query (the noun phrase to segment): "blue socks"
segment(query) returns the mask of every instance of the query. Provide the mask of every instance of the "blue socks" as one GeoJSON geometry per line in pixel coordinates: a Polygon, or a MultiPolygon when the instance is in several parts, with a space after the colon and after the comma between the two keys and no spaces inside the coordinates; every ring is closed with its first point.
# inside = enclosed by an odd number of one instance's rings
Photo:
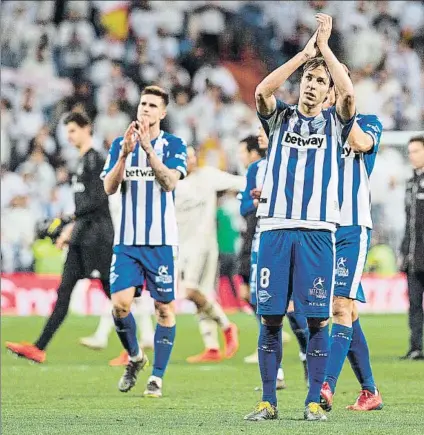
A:
{"type": "Polygon", "coordinates": [[[353,370],[363,390],[367,390],[374,394],[375,394],[376,388],[371,369],[369,350],[366,340],[358,319],[352,325],[353,332],[351,344],[349,351],[347,355],[353,370]]]}
{"type": "Polygon", "coordinates": [[[340,374],[351,344],[353,328],[338,324],[333,323],[331,334],[331,353],[328,361],[325,381],[327,381],[333,393],[334,393],[337,381],[340,374]]]}
{"type": "Polygon", "coordinates": [[[135,320],[131,312],[124,318],[118,318],[113,315],[114,321],[116,328],[117,333],[124,348],[128,353],[130,357],[138,356],[139,350],[139,346],[136,335],[136,325],[135,320]]]}
{"type": "Polygon", "coordinates": [[[330,350],[329,326],[327,325],[322,328],[309,328],[310,334],[309,342],[307,348],[307,364],[309,375],[309,382],[310,384],[308,394],[305,401],[305,406],[312,402],[319,403],[320,401],[320,390],[324,381],[327,362],[330,350]]]}
{"type": "Polygon", "coordinates": [[[176,326],[167,327],[157,324],[154,339],[154,363],[153,368],[152,375],[162,378],[167,367],[173,347],[175,338],[176,330],[176,326]]]}
{"type": "Polygon", "coordinates": [[[263,389],[262,401],[269,401],[273,406],[277,406],[276,387],[277,374],[282,358],[282,326],[269,326],[261,324],[258,345],[258,350],[259,364],[262,381],[263,389]]]}
{"type": "Polygon", "coordinates": [[[291,328],[296,337],[299,344],[300,350],[305,355],[309,338],[309,330],[306,317],[302,315],[296,314],[293,312],[287,313],[287,315],[291,328]]]}

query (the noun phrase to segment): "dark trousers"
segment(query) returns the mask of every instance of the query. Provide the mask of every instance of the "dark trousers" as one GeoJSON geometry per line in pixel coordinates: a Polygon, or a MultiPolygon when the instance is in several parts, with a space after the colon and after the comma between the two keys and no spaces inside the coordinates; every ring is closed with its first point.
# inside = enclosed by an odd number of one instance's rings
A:
{"type": "Polygon", "coordinates": [[[47,321],[41,334],[34,345],[43,351],[47,346],[63,322],[68,312],[72,292],[78,280],[90,277],[93,271],[98,271],[92,276],[100,279],[106,296],[110,298],[109,270],[112,254],[112,247],[110,246],[92,248],[84,246],[79,246],[71,245],[69,249],[63,272],[61,283],[57,291],[58,295],[56,303],[52,313],[47,321]]]}
{"type": "Polygon", "coordinates": [[[409,313],[410,341],[410,350],[413,351],[417,350],[419,351],[423,351],[423,338],[424,316],[423,304],[424,288],[424,272],[418,272],[414,273],[408,273],[407,277],[408,281],[409,313]]]}

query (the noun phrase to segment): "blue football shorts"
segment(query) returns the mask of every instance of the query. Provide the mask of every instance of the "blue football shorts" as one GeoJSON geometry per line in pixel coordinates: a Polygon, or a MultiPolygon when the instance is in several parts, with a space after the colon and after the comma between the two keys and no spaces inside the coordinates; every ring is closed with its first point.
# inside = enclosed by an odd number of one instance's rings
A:
{"type": "Polygon", "coordinates": [[[294,301],[294,312],[310,318],[328,318],[331,314],[335,268],[335,236],[331,231],[321,230],[295,229],[280,229],[262,232],[260,236],[257,270],[257,288],[258,314],[265,315],[285,315],[290,299],[294,301]]]}
{"type": "Polygon", "coordinates": [[[339,228],[336,233],[336,271],[334,295],[344,297],[362,302],[366,302],[364,292],[361,283],[361,279],[365,265],[371,237],[371,230],[363,226],[348,226],[339,228]]]}
{"type": "Polygon", "coordinates": [[[140,297],[144,282],[152,298],[160,302],[168,303],[175,299],[176,276],[175,275],[176,247],[163,245],[159,246],[138,246],[116,245],[113,250],[114,254],[112,258],[110,273],[111,294],[133,287],[137,288],[136,289],[135,297],[140,297]]]}

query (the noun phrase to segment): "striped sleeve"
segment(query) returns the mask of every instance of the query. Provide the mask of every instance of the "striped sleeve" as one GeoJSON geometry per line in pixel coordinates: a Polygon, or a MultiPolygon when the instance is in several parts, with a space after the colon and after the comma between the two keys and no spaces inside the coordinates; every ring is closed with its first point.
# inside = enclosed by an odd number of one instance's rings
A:
{"type": "Polygon", "coordinates": [[[276,120],[279,114],[284,110],[290,106],[281,100],[276,100],[277,103],[274,112],[267,116],[263,115],[258,112],[257,111],[257,115],[268,137],[270,136],[270,132],[272,132],[276,120]]]}
{"type": "Polygon", "coordinates": [[[368,153],[377,153],[379,146],[383,128],[381,123],[378,117],[374,115],[366,115],[357,121],[360,129],[371,136],[373,140],[373,148],[368,153]]]}
{"type": "Polygon", "coordinates": [[[109,153],[102,171],[100,175],[100,177],[103,181],[105,177],[106,177],[107,173],[111,171],[115,165],[119,157],[120,150],[121,146],[121,142],[123,139],[123,137],[118,137],[113,141],[111,146],[109,150],[109,153]]]}
{"type": "Polygon", "coordinates": [[[170,169],[175,169],[179,171],[182,175],[181,179],[185,178],[187,174],[187,147],[185,142],[180,138],[175,137],[172,141],[170,141],[168,150],[164,164],[170,169]]]}

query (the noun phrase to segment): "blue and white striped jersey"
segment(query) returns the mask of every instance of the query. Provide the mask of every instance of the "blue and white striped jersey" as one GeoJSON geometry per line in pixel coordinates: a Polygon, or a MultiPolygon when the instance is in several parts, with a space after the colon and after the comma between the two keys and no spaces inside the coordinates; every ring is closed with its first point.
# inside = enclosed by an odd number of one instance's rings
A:
{"type": "MultiPolygon", "coordinates": [[[[178,235],[174,201],[174,192],[165,192],[155,179],[155,175],[149,164],[146,153],[137,142],[135,150],[127,156],[124,179],[121,185],[121,211],[115,234],[115,245],[178,245],[178,235]]],[[[151,142],[157,155],[168,168],[177,170],[181,172],[182,178],[186,176],[186,145],[183,140],[171,134],[161,131],[158,137],[151,142]]],[[[103,179],[117,162],[120,152],[122,136],[113,141],[102,175],[103,179]]]]}
{"type": "Polygon", "coordinates": [[[298,225],[295,221],[337,224],[340,220],[340,212],[338,192],[339,171],[338,167],[340,151],[346,140],[354,121],[354,116],[349,122],[345,123],[340,119],[334,107],[324,110],[318,115],[314,117],[306,117],[299,112],[297,105],[288,105],[278,99],[276,110],[268,117],[262,117],[259,113],[259,118],[269,138],[268,163],[265,179],[257,214],[261,217],[277,219],[289,224],[298,225]]]}
{"type": "Polygon", "coordinates": [[[256,207],[254,205],[253,199],[250,194],[251,190],[262,187],[264,181],[267,163],[266,157],[265,157],[250,164],[247,171],[246,176],[246,187],[241,195],[240,212],[242,216],[245,216],[252,212],[256,211],[256,207]]]}
{"type": "Polygon", "coordinates": [[[382,124],[376,115],[366,115],[358,114],[356,120],[360,128],[372,137],[374,144],[372,149],[366,153],[356,153],[350,148],[348,143],[345,144],[341,153],[341,159],[339,167],[339,174],[340,178],[339,185],[339,199],[341,206],[341,218],[340,225],[345,226],[358,225],[372,228],[371,209],[370,182],[370,176],[373,170],[382,132],[382,124]]]}

